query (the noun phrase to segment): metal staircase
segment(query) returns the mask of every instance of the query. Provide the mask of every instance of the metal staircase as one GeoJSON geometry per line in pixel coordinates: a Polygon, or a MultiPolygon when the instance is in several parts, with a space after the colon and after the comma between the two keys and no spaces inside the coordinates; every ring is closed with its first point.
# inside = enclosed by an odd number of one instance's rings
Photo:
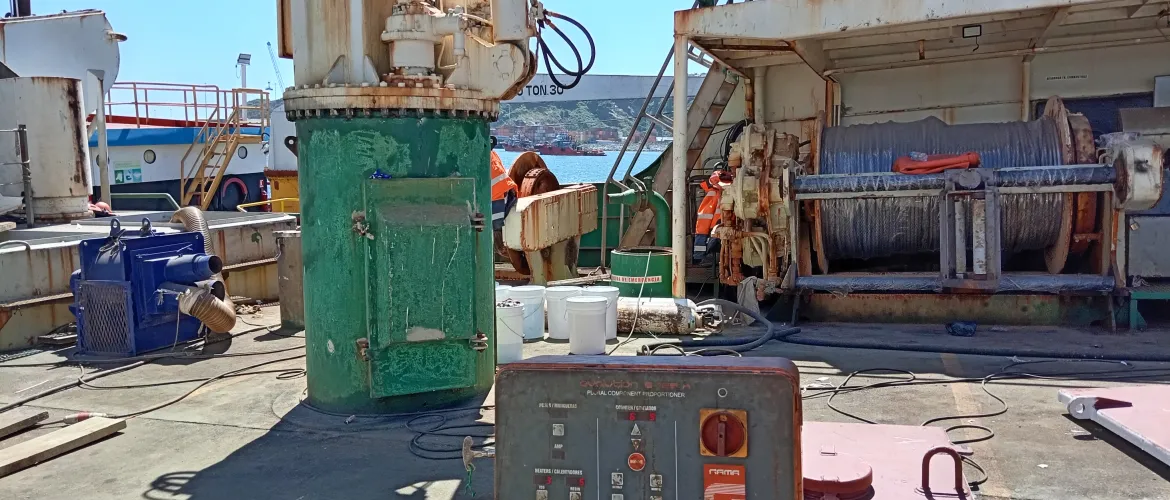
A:
{"type": "Polygon", "coordinates": [[[224,175],[240,144],[260,144],[268,127],[268,115],[269,99],[266,91],[250,89],[233,89],[230,93],[230,100],[215,108],[203,124],[180,161],[181,185],[181,205],[193,205],[207,210],[215,196],[224,175]]]}
{"type": "MultiPolygon", "coordinates": [[[[648,187],[631,175],[632,171],[648,140],[654,133],[656,127],[661,127],[669,134],[673,132],[671,120],[662,113],[673,92],[673,85],[667,87],[664,96],[656,96],[662,78],[671,67],[673,49],[668,54],[656,79],[634,122],[621,150],[617,156],[603,188],[603,196],[608,195],[611,184],[623,190],[633,189],[640,190],[652,189],[669,200],[672,180],[672,145],[662,153],[659,166],[652,184],[648,187]],[[645,120],[649,122],[649,128],[634,150],[633,154],[619,181],[615,176],[622,165],[627,152],[631,150],[631,143],[645,120]],[[661,99],[653,113],[647,111],[654,99],[661,99]]],[[[700,157],[739,82],[739,77],[722,66],[704,53],[691,46],[688,55],[690,59],[708,68],[708,72],[688,110],[688,147],[686,168],[689,177],[700,161],[700,157]]],[[[619,248],[649,244],[649,232],[655,218],[651,210],[643,210],[633,217],[628,228],[618,230],[622,237],[619,248]]],[[[606,247],[609,203],[603,203],[602,208],[601,238],[603,268],[607,262],[606,247]]],[[[695,7],[699,7],[703,0],[695,1],[695,7]]],[[[619,219],[619,224],[624,223],[624,214],[619,219]]]]}

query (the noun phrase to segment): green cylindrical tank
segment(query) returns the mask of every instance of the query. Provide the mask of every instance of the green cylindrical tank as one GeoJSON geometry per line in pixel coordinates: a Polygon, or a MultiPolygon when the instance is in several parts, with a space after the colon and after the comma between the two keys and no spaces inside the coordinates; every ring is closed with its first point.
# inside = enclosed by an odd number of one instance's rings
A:
{"type": "Polygon", "coordinates": [[[308,382],[308,404],[324,410],[349,413],[414,411],[446,405],[487,394],[493,382],[495,361],[492,232],[483,228],[483,214],[491,214],[488,118],[442,116],[426,113],[409,117],[329,116],[323,115],[297,119],[308,382]]]}
{"type": "Polygon", "coordinates": [[[621,290],[621,297],[672,297],[672,255],[670,249],[659,247],[637,247],[629,249],[615,250],[611,253],[611,283],[621,290]]]}

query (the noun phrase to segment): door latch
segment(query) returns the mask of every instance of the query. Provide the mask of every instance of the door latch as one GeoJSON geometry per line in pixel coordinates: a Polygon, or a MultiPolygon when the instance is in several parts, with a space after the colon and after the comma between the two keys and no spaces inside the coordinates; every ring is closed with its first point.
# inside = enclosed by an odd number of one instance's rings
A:
{"type": "Polygon", "coordinates": [[[475,212],[470,215],[471,226],[478,232],[482,232],[485,228],[485,215],[479,212],[475,212]]]}

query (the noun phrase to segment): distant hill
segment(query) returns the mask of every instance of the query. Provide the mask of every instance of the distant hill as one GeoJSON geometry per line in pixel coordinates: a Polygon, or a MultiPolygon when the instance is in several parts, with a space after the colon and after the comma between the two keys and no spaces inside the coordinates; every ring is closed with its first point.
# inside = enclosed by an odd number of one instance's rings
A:
{"type": "MultiPolygon", "coordinates": [[[[498,121],[493,123],[493,127],[508,126],[561,126],[570,131],[584,131],[598,128],[616,131],[620,135],[627,135],[644,100],[640,99],[622,99],[620,100],[601,100],[518,104],[505,102],[501,104],[501,113],[498,121]]],[[[648,111],[653,112],[660,105],[661,99],[656,99],[648,106],[648,111]]],[[[672,103],[668,102],[662,114],[670,118],[673,108],[672,103]]],[[[670,135],[659,127],[656,131],[656,135],[670,135]]],[[[647,127],[645,119],[642,131],[647,127]]]]}

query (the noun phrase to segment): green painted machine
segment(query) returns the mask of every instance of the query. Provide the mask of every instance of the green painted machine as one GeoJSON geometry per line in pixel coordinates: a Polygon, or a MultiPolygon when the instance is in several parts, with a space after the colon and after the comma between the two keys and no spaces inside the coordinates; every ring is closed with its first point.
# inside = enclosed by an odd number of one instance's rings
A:
{"type": "Polygon", "coordinates": [[[386,413],[440,407],[486,394],[492,385],[495,366],[493,252],[488,123],[498,117],[500,100],[513,97],[536,73],[536,55],[528,50],[529,39],[538,35],[537,16],[564,17],[540,8],[530,10],[528,0],[494,0],[488,3],[457,0],[283,0],[281,6],[281,55],[293,57],[297,84],[284,92],[285,110],[296,125],[299,151],[309,405],[328,411],[386,413]],[[347,10],[360,16],[322,16],[318,13],[347,10]]]}

